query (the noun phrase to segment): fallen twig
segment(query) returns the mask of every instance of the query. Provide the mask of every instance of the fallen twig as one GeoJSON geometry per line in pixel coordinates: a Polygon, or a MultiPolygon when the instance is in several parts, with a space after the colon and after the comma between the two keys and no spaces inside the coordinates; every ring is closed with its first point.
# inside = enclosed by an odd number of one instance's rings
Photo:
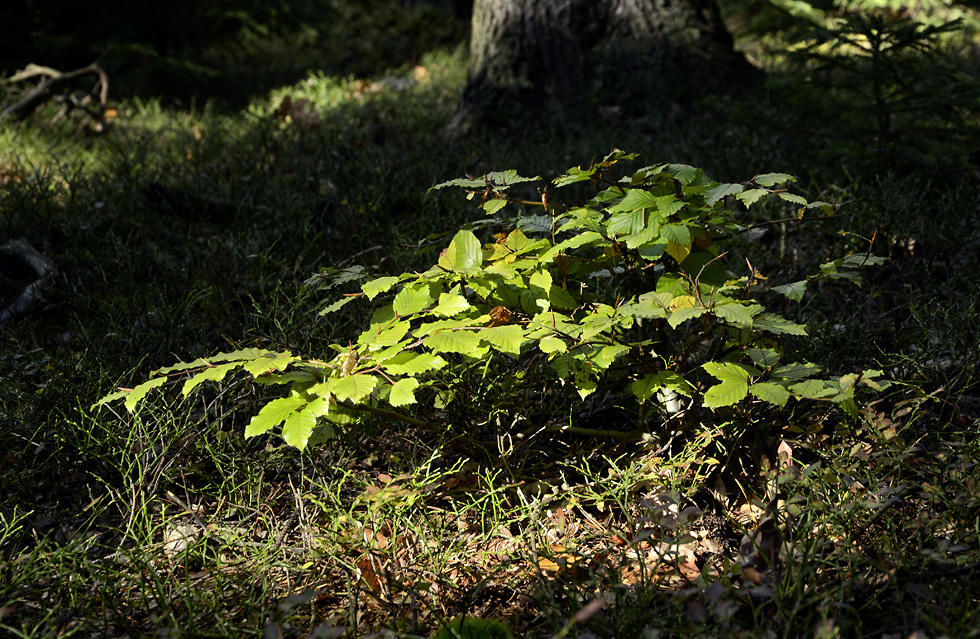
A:
{"type": "MultiPolygon", "coordinates": [[[[99,89],[99,99],[103,113],[106,106],[108,94],[108,75],[96,62],[73,71],[61,72],[52,68],[38,65],[31,63],[22,70],[2,82],[8,85],[43,76],[45,79],[18,102],[5,108],[0,114],[0,118],[11,116],[18,120],[22,120],[44,103],[53,98],[56,89],[74,79],[87,74],[96,74],[99,79],[95,87],[99,89]]],[[[79,105],[91,116],[101,123],[103,119],[102,113],[94,114],[83,106],[79,105]]]]}

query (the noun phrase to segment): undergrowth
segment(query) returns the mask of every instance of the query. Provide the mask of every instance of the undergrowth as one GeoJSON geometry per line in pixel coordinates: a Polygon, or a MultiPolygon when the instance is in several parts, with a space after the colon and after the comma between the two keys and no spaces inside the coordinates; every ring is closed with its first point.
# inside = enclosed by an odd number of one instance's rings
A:
{"type": "MultiPolygon", "coordinates": [[[[385,629],[417,637],[496,618],[515,636],[907,636],[914,632],[968,637],[977,627],[978,506],[972,470],[977,462],[977,237],[971,217],[979,205],[971,153],[854,152],[854,141],[875,135],[851,117],[868,105],[832,82],[842,70],[794,74],[798,67],[774,66],[774,79],[746,102],[706,100],[695,118],[663,108],[637,112],[627,120],[590,115],[584,127],[574,120],[452,138],[444,133],[465,81],[463,55],[446,48],[385,73],[357,79],[320,73],[262,95],[237,115],[206,106],[178,113],[150,99],[119,102],[109,132],[96,136],[74,119],[49,127],[43,111],[35,121],[0,129],[0,234],[26,240],[58,267],[29,311],[3,326],[0,353],[0,628],[9,636],[360,636],[385,629]],[[263,387],[208,384],[186,402],[164,395],[134,413],[89,410],[92,401],[176,361],[244,348],[314,353],[363,331],[369,311],[319,316],[310,311],[325,298],[303,282],[322,269],[361,266],[378,275],[426,271],[473,217],[464,193],[426,196],[427,187],[458,176],[517,166],[522,175],[555,175],[586,158],[603,159],[612,145],[640,152],[647,164],[674,162],[698,166],[726,185],[772,169],[798,175],[802,193],[841,207],[839,219],[771,224],[731,254],[776,282],[794,282],[845,253],[890,256],[856,288],[815,283],[786,318],[806,323],[810,339],[785,341],[785,357],[820,362],[831,375],[878,368],[893,385],[849,416],[804,403],[762,408],[743,421],[704,414],[680,436],[607,442],[554,430],[527,444],[504,433],[473,441],[377,419],[300,452],[272,438],[243,439],[249,418],[276,394],[263,387]]],[[[569,426],[619,424],[636,406],[587,398],[561,406],[569,426]]],[[[486,378],[477,367],[462,372],[479,405],[490,405],[510,378],[505,367],[486,378]]],[[[962,144],[973,132],[947,119],[950,144],[962,144]]],[[[961,73],[974,73],[970,59],[947,58],[961,73]]],[[[511,203],[524,216],[542,207],[511,203]]]]}

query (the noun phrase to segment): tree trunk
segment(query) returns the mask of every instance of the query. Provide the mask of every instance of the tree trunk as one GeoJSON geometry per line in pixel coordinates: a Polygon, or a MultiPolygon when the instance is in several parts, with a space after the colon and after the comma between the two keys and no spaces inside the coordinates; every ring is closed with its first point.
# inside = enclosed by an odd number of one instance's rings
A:
{"type": "Polygon", "coordinates": [[[506,117],[543,107],[551,112],[564,110],[589,97],[606,104],[620,104],[632,100],[655,98],[675,100],[745,84],[755,70],[733,47],[733,40],[725,28],[715,0],[476,0],[473,10],[468,84],[464,93],[462,110],[501,114],[506,117]]]}

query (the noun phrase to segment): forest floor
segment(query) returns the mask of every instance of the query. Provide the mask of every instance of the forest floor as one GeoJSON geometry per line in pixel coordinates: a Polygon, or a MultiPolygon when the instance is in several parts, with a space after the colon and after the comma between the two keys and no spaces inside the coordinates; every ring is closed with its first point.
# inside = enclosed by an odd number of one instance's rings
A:
{"type": "MultiPolygon", "coordinates": [[[[255,96],[243,110],[173,109],[157,98],[116,102],[98,132],[86,116],[55,120],[52,108],[0,127],[0,243],[23,239],[49,267],[26,308],[0,324],[0,635],[15,637],[232,636],[294,637],[429,636],[449,620],[467,616],[504,622],[506,629],[473,620],[466,636],[593,637],[963,637],[980,635],[980,390],[976,371],[980,356],[980,183],[976,111],[943,116],[934,104],[897,92],[884,138],[875,103],[851,88],[861,65],[817,73],[815,57],[801,63],[749,48],[775,70],[763,88],[741,99],[708,98],[688,108],[622,109],[613,101],[584,116],[451,137],[446,132],[466,79],[462,49],[433,51],[411,64],[359,79],[312,72],[297,82],[255,96]],[[864,283],[814,286],[799,307],[809,335],[787,347],[832,372],[879,368],[891,386],[864,398],[856,418],[813,402],[753,413],[740,422],[701,422],[680,442],[658,433],[630,442],[549,434],[522,448],[490,436],[476,451],[465,441],[378,421],[348,430],[301,453],[272,435],[245,440],[242,430],[268,391],[230,379],[186,400],[161,392],[131,414],[118,405],[92,407],[105,394],[140,383],[153,369],[235,348],[258,346],[318,356],[328,344],[351,340],[363,315],[317,315],[331,296],[304,282],[327,267],[360,265],[378,275],[425,269],[458,229],[475,221],[475,204],[452,194],[426,195],[432,184],[498,169],[551,177],[605,155],[612,146],[640,154],[642,162],[681,162],[704,168],[714,179],[738,182],[769,171],[791,172],[808,198],[849,203],[844,217],[827,222],[778,224],[743,250],[756,269],[782,282],[845,254],[872,250],[890,261],[864,273],[864,283]]],[[[0,268],[0,296],[10,302],[38,277],[8,258],[0,268]]],[[[976,87],[976,60],[947,42],[943,60],[976,87]]],[[[752,209],[753,222],[779,211],[752,209]]],[[[576,414],[607,407],[583,402],[576,414]]]]}

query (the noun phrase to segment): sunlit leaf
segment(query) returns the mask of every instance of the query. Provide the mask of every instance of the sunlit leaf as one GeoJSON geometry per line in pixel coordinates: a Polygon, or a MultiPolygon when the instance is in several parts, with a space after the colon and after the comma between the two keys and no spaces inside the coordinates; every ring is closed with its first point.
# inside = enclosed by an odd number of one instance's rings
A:
{"type": "Polygon", "coordinates": [[[763,189],[749,189],[735,195],[735,197],[744,204],[747,208],[768,194],[770,191],[763,189]]]}
{"type": "Polygon", "coordinates": [[[316,417],[311,411],[302,409],[291,413],[285,419],[282,430],[282,435],[286,443],[301,450],[304,450],[316,425],[316,417]]]}
{"type": "Polygon", "coordinates": [[[419,385],[419,381],[414,378],[410,377],[399,380],[392,386],[388,396],[388,401],[392,406],[397,407],[416,403],[414,391],[419,385]]]}
{"type": "Polygon", "coordinates": [[[776,334],[786,334],[803,336],[807,335],[804,325],[797,324],[777,315],[771,314],[763,314],[756,317],[753,321],[753,328],[776,334]]]}
{"type": "Polygon", "coordinates": [[[386,276],[365,282],[361,287],[362,292],[372,301],[378,295],[385,292],[400,281],[400,278],[392,276],[386,276]]]}
{"type": "Polygon", "coordinates": [[[590,181],[595,172],[597,167],[584,170],[579,167],[574,167],[569,169],[568,173],[555,179],[553,182],[558,188],[584,181],[590,181]]]}
{"type": "Polygon", "coordinates": [[[481,243],[471,231],[461,230],[455,236],[448,247],[439,258],[438,262],[440,266],[449,271],[468,273],[479,270],[483,260],[483,251],[481,243]]]}
{"type": "Polygon", "coordinates": [[[355,299],[355,296],[344,296],[319,311],[319,315],[322,316],[334,312],[338,310],[355,299]]]}
{"type": "Polygon", "coordinates": [[[428,286],[422,285],[403,288],[396,296],[392,304],[392,308],[397,316],[402,317],[425,310],[432,301],[429,292],[428,286]]]}
{"type": "Polygon", "coordinates": [[[816,399],[825,398],[837,394],[838,390],[830,386],[823,380],[809,379],[790,386],[791,391],[806,399],[816,399]]]}
{"type": "Polygon", "coordinates": [[[130,413],[134,411],[139,401],[142,400],[148,391],[164,384],[168,381],[168,377],[156,377],[149,380],[138,385],[129,392],[125,397],[124,405],[126,409],[130,413]]]}
{"type": "Polygon", "coordinates": [[[805,206],[807,203],[806,199],[798,195],[786,192],[778,193],[778,197],[786,201],[796,204],[803,205],[805,206]]]}
{"type": "Polygon", "coordinates": [[[481,340],[476,331],[460,330],[455,331],[449,330],[444,330],[437,333],[429,335],[424,341],[425,346],[435,352],[457,353],[464,354],[474,354],[479,348],[481,340]]]}
{"type": "Polygon", "coordinates": [[[749,379],[753,372],[748,369],[744,366],[733,362],[707,362],[701,365],[708,373],[722,381],[741,382],[745,382],[749,379]]]}
{"type": "Polygon", "coordinates": [[[684,307],[670,313],[668,320],[667,320],[671,327],[675,328],[685,321],[699,317],[708,312],[708,309],[701,307],[684,307]]]}
{"type": "Polygon", "coordinates": [[[757,176],[752,181],[762,187],[771,187],[788,182],[794,182],[796,181],[794,177],[788,174],[782,173],[769,173],[757,176]]]}
{"type": "Polygon", "coordinates": [[[749,388],[747,382],[730,379],[719,384],[710,387],[704,394],[704,406],[710,409],[733,405],[746,397],[749,388]]]}
{"type": "Polygon", "coordinates": [[[538,347],[542,352],[547,353],[565,352],[567,348],[565,341],[555,337],[545,337],[538,342],[538,347]]]}
{"type": "Polygon", "coordinates": [[[447,365],[446,360],[439,356],[431,353],[420,353],[405,352],[388,361],[381,364],[382,368],[390,374],[397,375],[418,375],[428,371],[441,369],[447,365]]]}
{"type": "Polygon", "coordinates": [[[781,407],[785,406],[789,398],[790,394],[789,390],[778,384],[767,382],[761,382],[750,386],[749,391],[752,395],[762,400],[781,407]]]}
{"type": "MultiPolygon", "coordinates": [[[[657,198],[650,192],[640,189],[634,189],[628,191],[626,195],[621,201],[607,209],[609,213],[615,214],[622,212],[637,212],[647,208],[657,208],[657,198]]],[[[629,232],[636,232],[634,230],[629,232]]]]}
{"type": "Polygon", "coordinates": [[[432,310],[433,314],[441,315],[445,317],[451,317],[471,307],[469,303],[462,295],[442,293],[436,306],[432,310]]]}
{"type": "Polygon", "coordinates": [[[357,374],[353,375],[331,379],[329,388],[331,393],[340,401],[349,400],[356,403],[371,393],[379,381],[375,375],[357,374]]]}
{"type": "Polygon", "coordinates": [[[302,396],[290,396],[272,400],[263,407],[250,421],[245,430],[245,437],[247,438],[262,434],[284,422],[288,417],[308,403],[302,396]]]}
{"type": "Polygon", "coordinates": [[[499,198],[501,199],[489,199],[483,203],[482,207],[487,215],[494,215],[506,206],[508,202],[506,199],[499,198]]]}
{"type": "Polygon", "coordinates": [[[518,325],[506,325],[486,328],[478,332],[479,337],[485,340],[495,347],[499,351],[516,356],[520,354],[521,345],[524,341],[523,329],[518,325]]]}
{"type": "Polygon", "coordinates": [[[260,357],[247,361],[241,363],[245,370],[254,377],[268,372],[285,370],[291,364],[299,360],[299,358],[288,353],[280,353],[270,352],[260,357]]]}
{"type": "Polygon", "coordinates": [[[746,354],[752,359],[754,363],[765,368],[770,368],[778,364],[781,358],[778,351],[771,349],[746,349],[746,354]]]}
{"type": "Polygon", "coordinates": [[[757,305],[748,306],[732,301],[733,302],[719,303],[712,307],[712,312],[727,323],[741,327],[751,327],[753,323],[753,310],[761,310],[761,307],[757,305]]]}
{"type": "Polygon", "coordinates": [[[710,206],[727,196],[737,194],[742,192],[745,188],[740,184],[725,183],[716,185],[707,189],[704,194],[706,204],[710,206]]]}
{"type": "Polygon", "coordinates": [[[182,388],[182,395],[186,396],[202,383],[206,381],[221,381],[230,371],[242,366],[245,362],[232,362],[208,368],[196,374],[186,381],[182,388]]]}

